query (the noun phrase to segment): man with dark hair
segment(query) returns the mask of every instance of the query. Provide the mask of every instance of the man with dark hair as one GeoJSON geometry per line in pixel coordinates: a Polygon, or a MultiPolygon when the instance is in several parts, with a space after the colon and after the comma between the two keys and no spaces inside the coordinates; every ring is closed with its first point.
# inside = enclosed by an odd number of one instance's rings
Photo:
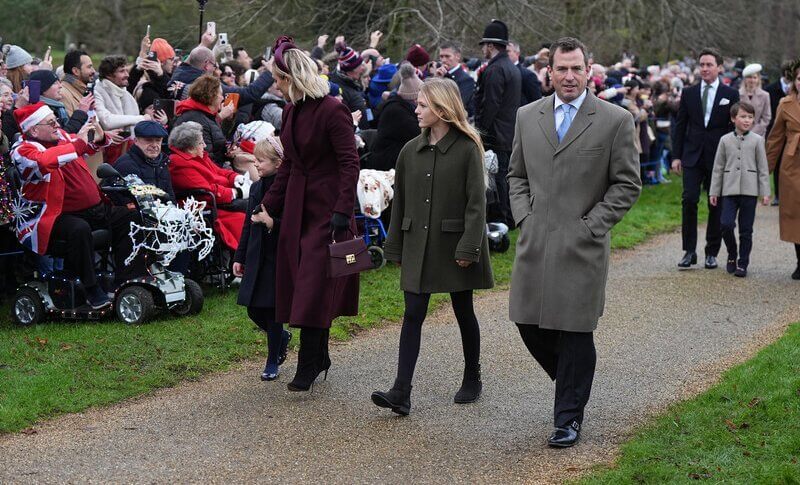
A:
{"type": "Polygon", "coordinates": [[[94,80],[95,72],[91,58],[85,51],[75,50],[66,54],[63,67],[64,71],[64,75],[61,88],[62,101],[69,117],[82,103],[86,106],[90,106],[90,110],[94,108],[94,98],[92,93],[88,93],[87,85],[94,80]]]}
{"type": "Polygon", "coordinates": [[[502,222],[513,228],[514,222],[510,207],[507,176],[517,110],[520,104],[521,82],[520,72],[510,60],[506,49],[509,37],[506,24],[496,18],[486,26],[483,37],[480,43],[484,56],[488,61],[485,67],[479,70],[477,88],[475,97],[476,105],[475,123],[482,136],[485,148],[494,151],[498,159],[498,170],[494,177],[496,181],[498,202],[487,207],[487,220],[493,222],[502,222]]]}
{"type": "MultiPolygon", "coordinates": [[[[740,100],[738,91],[722,84],[718,78],[723,68],[721,55],[716,49],[706,48],[699,52],[698,62],[702,82],[683,90],[673,133],[673,154],[672,171],[683,175],[682,216],[682,233],[684,256],[678,264],[679,268],[685,269],[697,263],[697,207],[702,189],[709,190],[715,156],[720,138],[733,129],[730,114],[730,106],[740,100]]],[[[718,267],[717,258],[722,242],[719,207],[709,205],[709,217],[706,231],[705,268],[712,269],[718,267]]]]}
{"type": "Polygon", "coordinates": [[[233,60],[237,62],[240,65],[246,70],[250,69],[252,65],[252,58],[248,54],[244,47],[238,47],[233,50],[233,60]]]}
{"type": "Polygon", "coordinates": [[[509,58],[519,69],[521,76],[521,107],[541,98],[542,96],[541,84],[536,74],[532,71],[525,67],[521,61],[521,50],[519,44],[510,41],[507,49],[509,58]]]}
{"type": "MultiPolygon", "coordinates": [[[[789,90],[791,86],[791,71],[792,61],[784,63],[781,67],[781,75],[779,79],[765,87],[764,90],[769,93],[772,116],[768,125],[766,133],[768,137],[776,117],[778,104],[782,98],[789,94],[789,90]]],[[[773,173],[775,192],[775,196],[771,204],[776,207],[779,203],[779,174],[782,155],[777,158],[777,164],[773,173]]]]}
{"type": "Polygon", "coordinates": [[[452,41],[445,41],[439,45],[439,58],[442,65],[434,74],[441,77],[446,77],[455,81],[458,86],[462,101],[469,117],[475,116],[475,82],[464,70],[461,65],[462,58],[461,47],[459,43],[452,41]]]}
{"type": "Polygon", "coordinates": [[[530,353],[555,383],[554,428],[547,445],[554,447],[570,447],[578,441],[593,381],[596,359],[593,333],[603,312],[610,250],[610,231],[623,217],[637,199],[641,189],[639,161],[635,145],[633,118],[625,109],[598,99],[587,87],[590,70],[583,45],[575,39],[564,37],[551,46],[549,71],[556,93],[519,109],[508,176],[512,211],[520,232],[513,269],[509,303],[509,315],[530,353]]]}
{"type": "Polygon", "coordinates": [[[123,56],[108,56],[102,59],[99,68],[99,79],[94,88],[95,106],[98,120],[105,130],[111,130],[119,128],[131,130],[136,123],[146,120],[152,120],[151,115],[140,115],[137,101],[127,89],[130,75],[127,66],[127,59],[123,56]]]}

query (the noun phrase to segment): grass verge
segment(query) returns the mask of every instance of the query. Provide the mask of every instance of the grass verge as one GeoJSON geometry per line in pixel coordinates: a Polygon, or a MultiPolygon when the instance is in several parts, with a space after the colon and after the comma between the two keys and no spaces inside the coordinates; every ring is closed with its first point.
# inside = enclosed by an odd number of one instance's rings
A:
{"type": "Polygon", "coordinates": [[[726,372],[718,385],[694,399],[674,406],[622,447],[620,457],[612,467],[604,467],[581,480],[581,484],[686,483],[707,480],[722,483],[800,484],[800,354],[800,322],[791,326],[781,339],[760,351],[755,358],[726,372]]]}
{"type": "MultiPolygon", "coordinates": [[[[245,309],[235,304],[235,290],[224,294],[208,294],[204,311],[199,316],[180,319],[165,318],[141,326],[131,327],[112,320],[97,322],[50,322],[27,328],[14,327],[6,316],[0,323],[0,433],[20,430],[40,420],[69,412],[77,412],[92,406],[108,404],[229,368],[238,361],[262,356],[265,350],[264,337],[247,318],[245,309]]],[[[680,183],[674,183],[645,188],[640,200],[613,233],[612,247],[629,248],[655,234],[672,230],[680,224],[680,183]]],[[[368,272],[362,276],[360,313],[357,317],[341,318],[334,323],[331,335],[344,341],[360,330],[400,319],[404,310],[399,286],[399,268],[391,265],[379,271],[368,272]]],[[[515,231],[510,252],[491,256],[498,289],[508,286],[514,256],[515,231]]],[[[445,301],[444,296],[436,295],[432,303],[433,309],[445,301]]]]}

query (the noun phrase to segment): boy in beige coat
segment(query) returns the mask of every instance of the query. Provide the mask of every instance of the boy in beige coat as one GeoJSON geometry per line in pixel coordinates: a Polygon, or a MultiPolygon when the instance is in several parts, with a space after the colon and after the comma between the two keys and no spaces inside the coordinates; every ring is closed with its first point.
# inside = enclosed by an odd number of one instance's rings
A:
{"type": "Polygon", "coordinates": [[[751,131],[754,122],[755,112],[754,106],[746,102],[734,103],[730,111],[736,130],[723,136],[720,140],[715,159],[709,193],[711,205],[715,206],[722,201],[721,222],[722,236],[728,251],[727,271],[738,277],[746,277],[752,243],[752,231],[758,197],[762,197],[762,205],[768,205],[770,197],[769,173],[763,137],[751,131]],[[737,244],[734,232],[738,213],[740,248],[737,262],[737,244]]]}

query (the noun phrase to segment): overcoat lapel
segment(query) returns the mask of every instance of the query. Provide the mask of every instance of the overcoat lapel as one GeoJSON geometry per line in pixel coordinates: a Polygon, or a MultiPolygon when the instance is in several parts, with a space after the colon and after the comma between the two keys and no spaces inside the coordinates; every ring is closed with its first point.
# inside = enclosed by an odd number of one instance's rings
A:
{"type": "Polygon", "coordinates": [[[548,141],[554,150],[558,148],[558,141],[556,132],[554,110],[555,93],[549,101],[544,103],[540,111],[539,125],[548,141]]]}

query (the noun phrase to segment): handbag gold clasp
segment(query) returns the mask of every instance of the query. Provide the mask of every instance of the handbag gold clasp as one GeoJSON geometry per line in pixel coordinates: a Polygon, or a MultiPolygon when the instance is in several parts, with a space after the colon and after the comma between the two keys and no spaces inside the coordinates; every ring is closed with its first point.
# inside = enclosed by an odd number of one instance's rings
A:
{"type": "Polygon", "coordinates": [[[356,258],[354,254],[349,254],[347,255],[346,256],[346,264],[351,265],[349,264],[353,264],[356,262],[356,258]]]}

